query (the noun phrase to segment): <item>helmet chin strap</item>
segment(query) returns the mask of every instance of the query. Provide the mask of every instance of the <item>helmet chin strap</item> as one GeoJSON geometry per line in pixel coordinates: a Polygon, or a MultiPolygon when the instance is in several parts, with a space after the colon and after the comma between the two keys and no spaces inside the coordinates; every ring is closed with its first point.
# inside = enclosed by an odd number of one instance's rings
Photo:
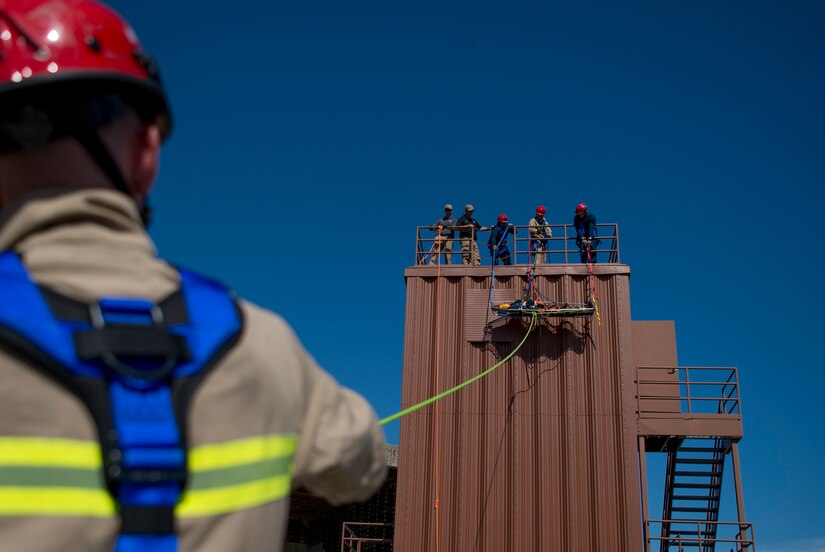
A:
{"type": "MultiPolygon", "coordinates": [[[[125,181],[121,171],[108,149],[94,129],[85,129],[73,133],[74,137],[80,142],[115,187],[115,188],[135,200],[125,181]]],[[[143,205],[137,205],[140,213],[141,219],[145,227],[148,228],[151,217],[151,209],[148,204],[148,198],[144,198],[143,205]]]]}

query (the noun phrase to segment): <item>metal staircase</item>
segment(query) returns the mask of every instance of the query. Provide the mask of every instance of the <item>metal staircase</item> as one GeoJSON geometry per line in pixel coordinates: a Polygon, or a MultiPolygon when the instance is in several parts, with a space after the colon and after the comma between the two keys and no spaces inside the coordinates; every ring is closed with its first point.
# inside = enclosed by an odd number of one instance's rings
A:
{"type": "Polygon", "coordinates": [[[677,444],[668,454],[663,516],[663,520],[674,520],[669,523],[663,523],[661,529],[660,551],[665,552],[687,548],[695,548],[703,552],[714,552],[717,529],[723,473],[726,454],[730,451],[731,440],[722,438],[689,438],[677,444]]]}
{"type": "Polygon", "coordinates": [[[695,551],[700,552],[756,552],[753,525],[745,519],[738,444],[743,435],[737,370],[732,368],[656,366],[638,365],[637,370],[637,392],[639,408],[639,433],[640,471],[643,477],[642,488],[643,511],[647,512],[648,497],[646,492],[647,452],[667,454],[664,496],[661,519],[645,518],[645,552],[652,552],[655,546],[661,552],[695,551]],[[736,520],[719,521],[724,471],[729,461],[728,476],[733,480],[725,483],[726,511],[730,496],[735,497],[736,520]]]}

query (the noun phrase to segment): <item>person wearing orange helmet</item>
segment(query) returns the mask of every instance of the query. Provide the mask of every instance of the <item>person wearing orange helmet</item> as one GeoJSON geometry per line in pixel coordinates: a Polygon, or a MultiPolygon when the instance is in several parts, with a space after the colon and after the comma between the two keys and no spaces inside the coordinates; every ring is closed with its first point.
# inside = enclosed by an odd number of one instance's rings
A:
{"type": "Polygon", "coordinates": [[[576,207],[573,219],[573,225],[576,231],[576,244],[580,252],[580,259],[582,263],[596,262],[596,247],[599,243],[597,236],[597,228],[596,217],[589,211],[588,207],[585,203],[581,203],[576,207]]]}
{"type": "Polygon", "coordinates": [[[528,230],[530,238],[529,243],[529,250],[534,264],[544,264],[546,261],[546,251],[548,247],[548,241],[552,236],[552,230],[548,222],[545,217],[546,213],[546,209],[542,204],[536,208],[535,215],[528,223],[528,230]]]}
{"type": "Polygon", "coordinates": [[[282,318],[238,298],[219,282],[173,266],[158,257],[144,226],[149,219],[148,196],[157,175],[161,145],[172,130],[171,110],[156,67],[127,23],[108,6],[89,0],[3,0],[0,4],[0,538],[2,549],[27,551],[64,550],[135,552],[278,550],[283,546],[291,486],[300,484],[333,504],[366,499],[380,486],[386,471],[382,431],[371,408],[362,397],[340,386],[311,359],[282,318]]]}
{"type": "Polygon", "coordinates": [[[493,258],[493,264],[497,266],[500,260],[503,265],[512,265],[511,255],[507,243],[507,238],[508,234],[515,235],[515,229],[513,225],[508,222],[508,217],[504,214],[500,214],[497,219],[497,223],[491,227],[491,234],[488,240],[488,248],[493,258]]]}

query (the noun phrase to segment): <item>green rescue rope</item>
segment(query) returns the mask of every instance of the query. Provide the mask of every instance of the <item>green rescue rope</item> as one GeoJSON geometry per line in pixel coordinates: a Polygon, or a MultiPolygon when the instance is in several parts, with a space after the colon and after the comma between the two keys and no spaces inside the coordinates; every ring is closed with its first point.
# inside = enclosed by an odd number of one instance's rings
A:
{"type": "Polygon", "coordinates": [[[445,397],[477,381],[491,373],[511,358],[523,345],[534,328],[538,314],[533,313],[530,325],[524,337],[517,347],[507,356],[490,368],[481,373],[450,389],[438,394],[388,417],[382,419],[378,422],[382,426],[394,421],[406,415],[416,411],[445,397]]]}

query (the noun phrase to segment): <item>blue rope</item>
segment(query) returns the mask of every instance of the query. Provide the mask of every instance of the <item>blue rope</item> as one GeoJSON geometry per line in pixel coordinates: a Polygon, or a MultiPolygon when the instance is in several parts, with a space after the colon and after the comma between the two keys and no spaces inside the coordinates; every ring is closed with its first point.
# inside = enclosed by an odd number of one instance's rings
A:
{"type": "Polygon", "coordinates": [[[497,244],[496,245],[496,249],[493,253],[492,261],[491,280],[491,289],[488,304],[492,309],[492,302],[495,282],[494,278],[494,274],[496,263],[498,259],[498,250],[504,240],[509,232],[510,228],[509,223],[505,230],[502,234],[497,244]]]}

